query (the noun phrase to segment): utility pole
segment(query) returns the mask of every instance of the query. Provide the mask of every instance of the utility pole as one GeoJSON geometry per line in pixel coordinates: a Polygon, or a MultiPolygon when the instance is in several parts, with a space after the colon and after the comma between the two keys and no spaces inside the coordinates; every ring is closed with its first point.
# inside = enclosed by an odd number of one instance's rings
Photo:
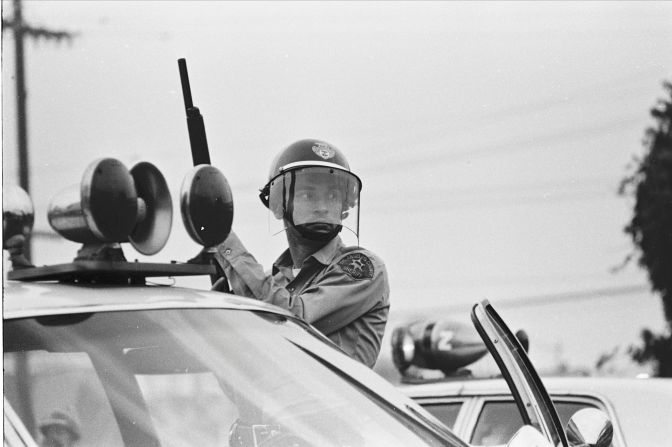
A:
{"type": "MultiPolygon", "coordinates": [[[[2,32],[9,28],[13,31],[15,50],[15,67],[17,110],[17,134],[19,169],[19,186],[30,194],[30,183],[28,149],[27,128],[26,92],[24,69],[24,38],[29,37],[36,39],[43,38],[47,40],[54,40],[71,39],[76,35],[66,31],[51,30],[39,27],[33,27],[23,22],[21,0],[13,0],[14,15],[12,21],[7,21],[2,17],[2,32]]],[[[27,259],[31,259],[30,239],[28,236],[24,249],[24,253],[27,259]]]]}

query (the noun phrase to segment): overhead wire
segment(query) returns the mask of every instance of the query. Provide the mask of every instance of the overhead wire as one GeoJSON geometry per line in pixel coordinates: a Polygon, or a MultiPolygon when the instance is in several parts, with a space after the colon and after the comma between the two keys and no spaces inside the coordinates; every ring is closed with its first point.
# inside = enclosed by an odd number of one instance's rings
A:
{"type": "Polygon", "coordinates": [[[498,306],[510,308],[535,306],[559,303],[565,304],[571,301],[584,301],[590,299],[601,299],[607,297],[628,297],[636,293],[642,293],[650,291],[650,286],[646,284],[631,284],[621,286],[579,290],[552,294],[538,294],[515,298],[504,299],[498,302],[498,306]]]}
{"type": "MultiPolygon", "coordinates": [[[[606,122],[583,126],[579,128],[557,130],[543,135],[518,138],[507,141],[497,141],[473,146],[468,149],[456,151],[440,149],[418,153],[414,152],[402,158],[386,160],[382,169],[381,164],[364,166],[360,169],[369,171],[367,175],[388,175],[396,170],[412,170],[424,166],[428,167],[447,166],[466,161],[494,156],[510,155],[516,153],[527,152],[537,149],[549,149],[558,144],[607,134],[612,131],[621,131],[628,126],[632,126],[641,122],[641,114],[625,116],[606,122]]],[[[432,147],[450,147],[449,143],[437,143],[432,147]]]]}
{"type": "MultiPolygon", "coordinates": [[[[417,187],[407,192],[414,197],[413,202],[415,209],[424,212],[435,212],[448,209],[463,208],[473,208],[487,206],[515,206],[539,203],[550,204],[591,201],[604,199],[610,197],[617,198],[617,181],[606,178],[595,177],[578,180],[570,179],[551,182],[539,182],[523,184],[493,185],[464,188],[459,188],[446,184],[442,184],[421,189],[417,187]]],[[[369,194],[365,199],[375,201],[382,205],[397,194],[383,189],[377,189],[373,194],[369,194]]],[[[382,206],[372,208],[371,212],[397,212],[382,206]]]]}
{"type": "MultiPolygon", "coordinates": [[[[572,291],[548,294],[536,294],[512,298],[504,298],[495,302],[497,307],[507,309],[558,304],[566,304],[569,302],[580,302],[599,299],[620,297],[625,298],[630,298],[634,294],[651,292],[650,286],[646,284],[628,284],[626,285],[610,287],[581,289],[572,291]]],[[[416,313],[424,315],[433,315],[448,314],[462,310],[471,307],[474,303],[463,303],[443,306],[433,306],[412,311],[404,311],[411,316],[416,313]]]]}
{"type": "MultiPolygon", "coordinates": [[[[445,122],[437,123],[421,129],[415,128],[400,135],[397,131],[393,141],[397,142],[405,137],[415,142],[430,137],[422,146],[440,149],[415,151],[398,160],[387,158],[385,162],[385,170],[413,168],[425,162],[449,164],[470,159],[529,150],[531,145],[536,147],[593,136],[617,130],[621,131],[626,126],[637,124],[647,117],[645,112],[623,116],[605,122],[583,126],[577,129],[562,129],[536,137],[526,137],[503,143],[499,141],[480,145],[476,147],[457,152],[440,148],[449,148],[455,141],[442,141],[451,137],[451,134],[478,131],[482,133],[485,122],[493,123],[492,119],[501,116],[511,119],[532,115],[558,107],[575,106],[581,108],[581,102],[595,104],[591,97],[600,96],[600,104],[614,100],[622,101],[624,97],[623,92],[624,86],[629,87],[635,79],[641,79],[642,71],[603,81],[598,84],[581,87],[570,91],[561,98],[546,97],[532,103],[521,103],[488,112],[479,112],[467,120],[473,124],[466,126],[452,126],[445,122]],[[604,96],[604,88],[618,92],[618,94],[604,96]],[[438,131],[438,135],[428,136],[438,131]]],[[[660,71],[657,66],[643,72],[649,74],[660,71]]],[[[363,165],[360,170],[368,170],[370,166],[379,168],[379,162],[374,165],[363,165]]]]}

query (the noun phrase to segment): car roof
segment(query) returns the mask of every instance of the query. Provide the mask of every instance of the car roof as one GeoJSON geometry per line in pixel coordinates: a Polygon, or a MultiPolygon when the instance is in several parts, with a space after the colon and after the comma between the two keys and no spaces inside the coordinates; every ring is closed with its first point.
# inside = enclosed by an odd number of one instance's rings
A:
{"type": "MultiPolygon", "coordinates": [[[[625,393],[634,395],[645,394],[653,390],[657,393],[661,393],[672,398],[672,379],[654,378],[639,379],[635,378],[600,377],[542,377],[543,382],[549,393],[556,395],[576,395],[580,393],[593,394],[599,393],[608,396],[625,393]]],[[[415,398],[449,396],[480,395],[509,395],[510,391],[504,379],[498,378],[486,379],[449,380],[418,384],[406,384],[398,387],[407,394],[415,398]]]]}
{"type": "Polygon", "coordinates": [[[58,283],[54,281],[35,282],[5,281],[3,289],[3,319],[72,313],[129,310],[175,308],[216,308],[264,311],[295,317],[291,313],[278,307],[257,300],[219,292],[164,285],[127,285],[58,283]]]}

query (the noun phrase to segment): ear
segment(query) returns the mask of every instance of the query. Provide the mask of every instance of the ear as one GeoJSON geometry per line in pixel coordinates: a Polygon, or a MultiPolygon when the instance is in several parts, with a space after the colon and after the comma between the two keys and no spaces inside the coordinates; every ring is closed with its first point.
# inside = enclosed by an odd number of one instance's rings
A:
{"type": "Polygon", "coordinates": [[[284,208],[283,201],[281,197],[282,186],[278,186],[276,183],[275,187],[269,187],[269,209],[273,214],[275,218],[279,220],[283,218],[284,212],[284,208]]]}
{"type": "Polygon", "coordinates": [[[275,218],[279,220],[283,219],[284,215],[283,211],[282,210],[282,206],[279,204],[278,204],[271,210],[275,218]]]}

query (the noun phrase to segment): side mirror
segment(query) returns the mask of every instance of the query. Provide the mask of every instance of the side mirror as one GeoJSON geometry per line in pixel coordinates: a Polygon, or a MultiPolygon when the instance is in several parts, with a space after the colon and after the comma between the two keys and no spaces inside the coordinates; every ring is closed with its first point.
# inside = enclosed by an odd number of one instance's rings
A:
{"type": "Polygon", "coordinates": [[[507,447],[553,447],[551,443],[542,435],[540,431],[529,425],[524,425],[514,434],[507,444],[507,447]]]}
{"type": "Polygon", "coordinates": [[[585,408],[578,411],[571,417],[566,430],[567,436],[570,446],[575,447],[607,447],[611,444],[613,436],[613,426],[607,415],[601,410],[594,408],[585,408]]]}

